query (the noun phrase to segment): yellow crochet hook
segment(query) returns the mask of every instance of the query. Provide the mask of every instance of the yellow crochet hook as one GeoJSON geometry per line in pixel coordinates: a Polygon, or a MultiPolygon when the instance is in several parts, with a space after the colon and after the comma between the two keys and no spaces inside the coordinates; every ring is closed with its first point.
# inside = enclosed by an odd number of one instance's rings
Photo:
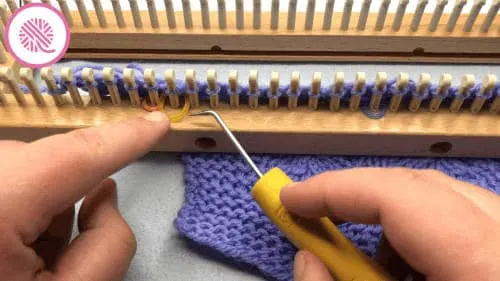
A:
{"type": "Polygon", "coordinates": [[[266,215],[297,248],[308,250],[322,260],[336,281],[393,281],[394,279],[387,274],[372,260],[354,246],[328,218],[308,219],[297,217],[288,212],[281,203],[280,196],[281,189],[293,182],[282,170],[276,167],[263,174],[248,155],[223,120],[216,112],[209,110],[191,114],[191,116],[208,115],[213,116],[251,167],[259,177],[251,192],[254,198],[266,215]]]}

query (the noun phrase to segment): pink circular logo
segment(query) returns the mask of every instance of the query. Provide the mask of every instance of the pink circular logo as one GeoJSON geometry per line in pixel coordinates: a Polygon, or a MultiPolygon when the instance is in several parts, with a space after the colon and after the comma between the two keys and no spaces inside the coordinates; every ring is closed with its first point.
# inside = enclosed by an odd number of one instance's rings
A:
{"type": "Polygon", "coordinates": [[[54,49],[50,49],[50,45],[52,44],[54,35],[52,26],[48,22],[41,18],[35,18],[27,21],[22,24],[20,33],[19,34],[19,38],[25,49],[33,53],[41,52],[48,53],[52,53],[56,51],[54,49]]]}
{"type": "Polygon", "coordinates": [[[70,37],[70,33],[68,25],[62,14],[56,9],[49,5],[38,3],[32,3],[24,6],[18,9],[10,18],[6,27],[6,42],[7,48],[14,58],[21,64],[28,67],[37,68],[51,65],[59,61],[64,55],[69,45],[70,37]]]}

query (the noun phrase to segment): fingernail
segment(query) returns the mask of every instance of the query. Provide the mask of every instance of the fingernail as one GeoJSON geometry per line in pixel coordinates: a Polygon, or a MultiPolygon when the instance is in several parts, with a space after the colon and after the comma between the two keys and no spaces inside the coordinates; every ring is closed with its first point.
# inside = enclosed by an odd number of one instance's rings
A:
{"type": "Polygon", "coordinates": [[[167,119],[166,118],[165,114],[159,111],[154,111],[144,116],[144,120],[145,119],[152,122],[163,122],[167,119]]]}
{"type": "Polygon", "coordinates": [[[299,183],[295,182],[293,182],[289,184],[284,187],[284,188],[288,188],[286,189],[291,188],[297,185],[299,183]]]}
{"type": "Polygon", "coordinates": [[[292,189],[298,185],[298,182],[293,182],[289,184],[282,188],[281,193],[285,192],[289,192],[290,189],[292,189]]]}
{"type": "Polygon", "coordinates": [[[295,266],[294,273],[295,277],[294,279],[299,281],[302,280],[305,274],[307,266],[307,257],[308,253],[305,251],[301,251],[296,255],[295,260],[295,266]]]}
{"type": "Polygon", "coordinates": [[[110,200],[115,208],[118,208],[118,202],[117,185],[115,181],[111,178],[107,178],[102,183],[104,188],[107,188],[106,192],[108,193],[111,200],[110,200]]]}
{"type": "Polygon", "coordinates": [[[283,187],[280,192],[280,197],[282,201],[285,199],[283,199],[284,194],[289,193],[289,189],[292,188],[298,184],[295,182],[293,182],[283,187]]]}

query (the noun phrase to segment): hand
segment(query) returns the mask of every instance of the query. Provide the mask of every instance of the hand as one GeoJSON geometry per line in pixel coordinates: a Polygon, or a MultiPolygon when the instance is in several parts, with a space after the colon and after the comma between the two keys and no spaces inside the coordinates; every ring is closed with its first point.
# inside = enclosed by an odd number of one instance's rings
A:
{"type": "Polygon", "coordinates": [[[153,112],[145,117],[100,127],[75,130],[66,134],[57,135],[29,143],[6,141],[0,142],[0,279],[9,281],[26,280],[48,281],[57,280],[85,280],[100,281],[123,280],[136,249],[136,241],[133,233],[118,211],[117,202],[116,186],[113,180],[106,178],[130,162],[142,156],[164,137],[169,127],[169,122],[163,113],[153,112]],[[74,216],[74,204],[85,196],[78,217],[79,236],[68,245],[71,236],[74,216]]]}
{"type": "MultiPolygon", "coordinates": [[[[403,260],[415,270],[425,276],[427,281],[497,280],[500,275],[500,197],[493,193],[468,183],[458,181],[437,171],[429,170],[410,170],[399,168],[382,169],[378,168],[360,168],[349,170],[328,172],[282,189],[281,197],[282,203],[290,212],[303,217],[316,217],[329,216],[333,222],[339,220],[368,224],[382,224],[388,241],[403,260]]],[[[328,281],[333,280],[325,266],[309,252],[299,251],[296,257],[294,276],[296,281],[328,281]]]]}

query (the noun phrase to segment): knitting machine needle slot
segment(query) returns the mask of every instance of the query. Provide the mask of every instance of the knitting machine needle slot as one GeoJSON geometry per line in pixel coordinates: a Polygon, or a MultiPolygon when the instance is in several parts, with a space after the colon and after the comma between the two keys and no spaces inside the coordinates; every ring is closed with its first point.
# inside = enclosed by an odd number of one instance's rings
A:
{"type": "Polygon", "coordinates": [[[436,154],[445,154],[451,151],[453,147],[453,145],[449,142],[439,142],[432,144],[429,149],[430,152],[436,154]]]}
{"type": "Polygon", "coordinates": [[[210,137],[199,137],[201,138],[197,138],[194,143],[196,147],[197,147],[203,150],[211,150],[217,147],[217,143],[215,139],[210,137]]]}
{"type": "Polygon", "coordinates": [[[420,56],[424,55],[425,51],[425,49],[421,47],[419,47],[415,48],[412,52],[412,55],[416,56],[420,56]]]}

